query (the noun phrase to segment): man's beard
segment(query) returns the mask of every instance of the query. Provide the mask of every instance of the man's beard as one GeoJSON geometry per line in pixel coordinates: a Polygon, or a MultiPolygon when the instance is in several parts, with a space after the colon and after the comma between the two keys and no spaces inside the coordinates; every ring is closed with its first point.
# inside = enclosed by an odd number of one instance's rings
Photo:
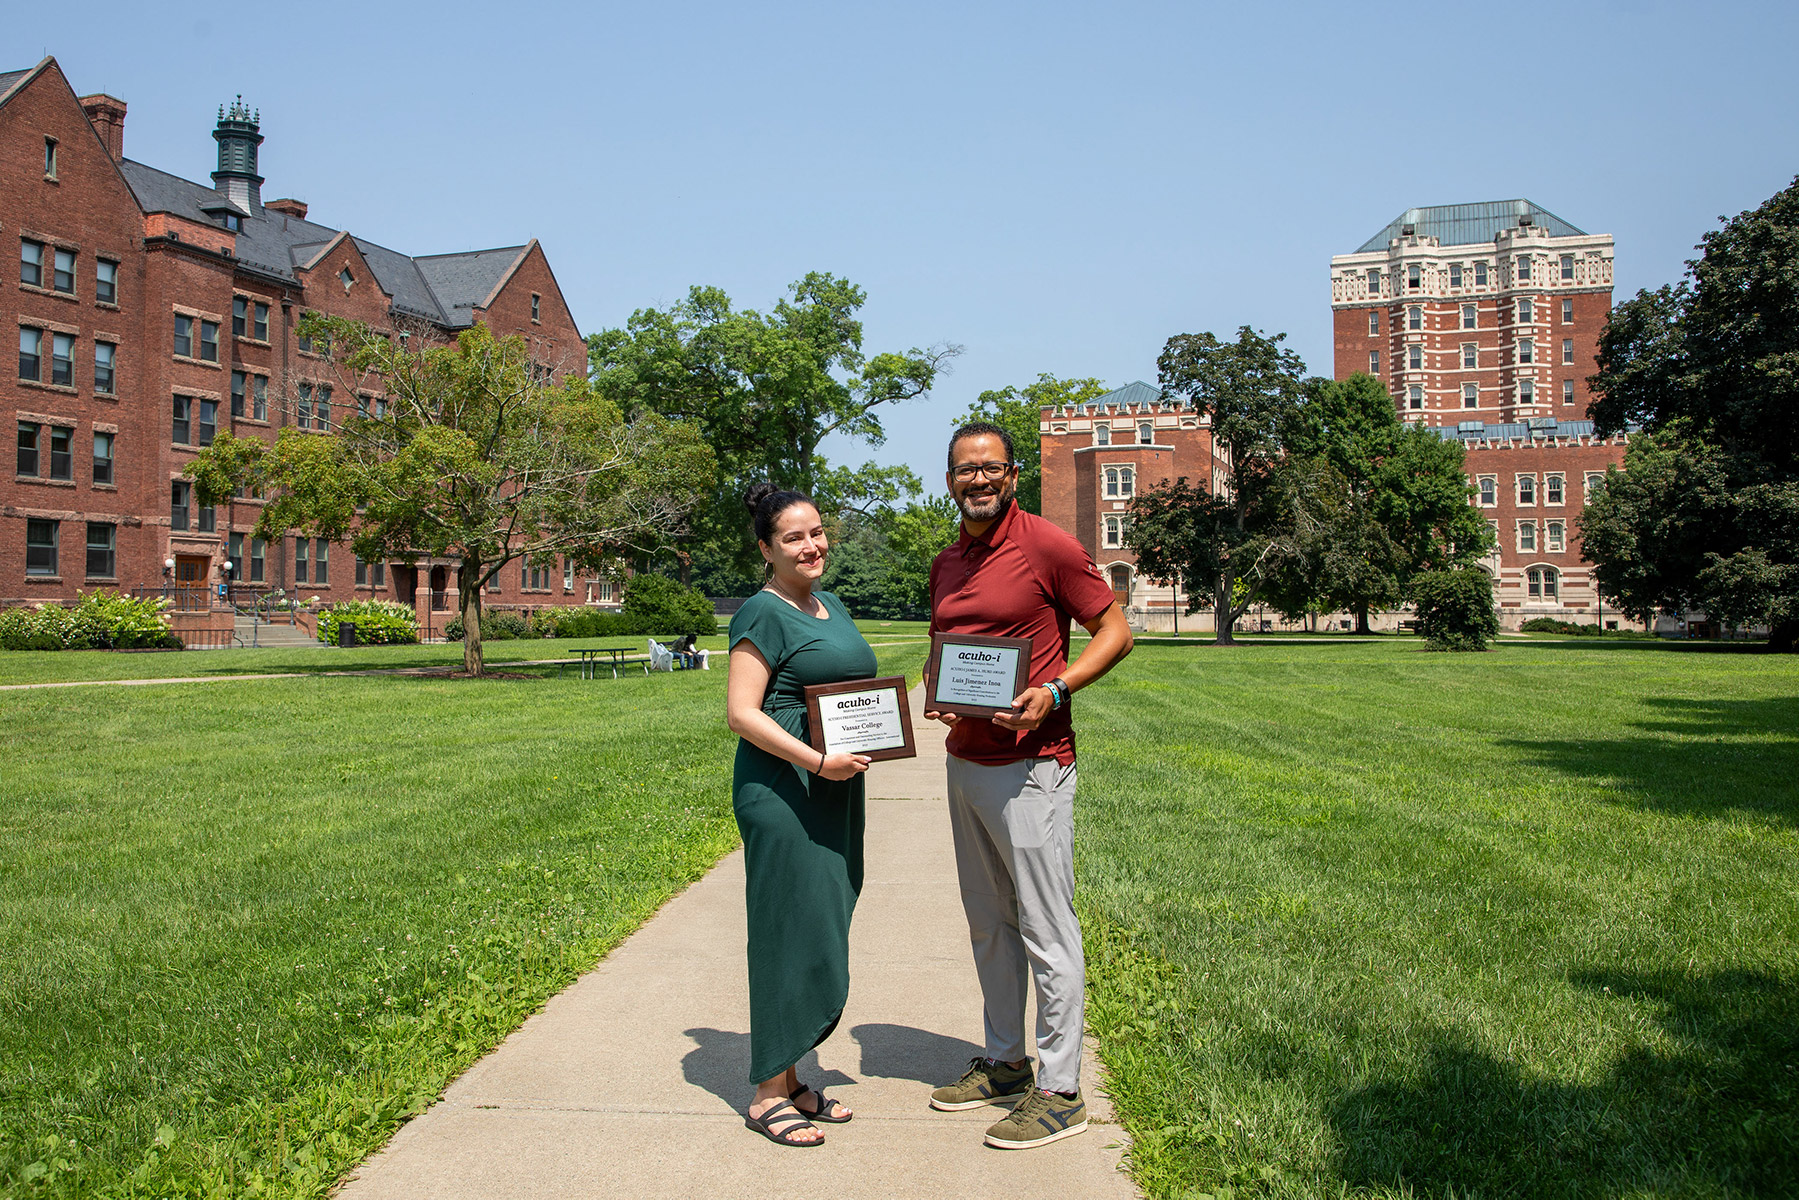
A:
{"type": "Polygon", "coordinates": [[[965,494],[955,497],[958,508],[965,519],[976,522],[988,522],[996,520],[1004,514],[1013,497],[1013,490],[1009,488],[1003,488],[977,500],[970,500],[965,494]]]}

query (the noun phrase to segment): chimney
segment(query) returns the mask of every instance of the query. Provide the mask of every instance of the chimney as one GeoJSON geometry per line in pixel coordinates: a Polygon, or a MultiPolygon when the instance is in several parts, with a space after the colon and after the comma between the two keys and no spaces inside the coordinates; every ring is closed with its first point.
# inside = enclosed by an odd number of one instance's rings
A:
{"type": "Polygon", "coordinates": [[[290,198],[282,198],[266,202],[263,207],[267,210],[276,212],[302,220],[306,218],[309,206],[301,200],[290,198]]]}
{"type": "Polygon", "coordinates": [[[80,98],[79,102],[90,123],[100,136],[112,158],[116,161],[122,159],[123,125],[128,107],[124,101],[102,93],[80,98]]]}
{"type": "Polygon", "coordinates": [[[239,94],[228,113],[222,105],[213,135],[218,143],[218,168],[212,175],[216,191],[255,217],[261,205],[260,187],[264,180],[258,173],[258,148],[264,139],[259,130],[259,110],[254,116],[239,94]]]}

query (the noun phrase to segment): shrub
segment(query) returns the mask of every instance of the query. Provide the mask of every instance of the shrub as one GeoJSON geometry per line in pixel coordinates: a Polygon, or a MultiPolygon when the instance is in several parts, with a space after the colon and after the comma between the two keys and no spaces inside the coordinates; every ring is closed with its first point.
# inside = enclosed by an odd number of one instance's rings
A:
{"type": "Polygon", "coordinates": [[[411,644],[419,642],[419,630],[415,611],[411,606],[375,599],[365,599],[336,603],[320,613],[318,620],[318,636],[321,643],[336,644],[340,623],[347,621],[356,625],[358,642],[370,644],[411,644]]]}
{"type": "Polygon", "coordinates": [[[73,609],[51,604],[0,611],[0,649],[19,650],[182,648],[179,638],[171,632],[165,613],[168,602],[161,598],[137,599],[106,590],[85,594],[73,609]]]}
{"type": "Polygon", "coordinates": [[[563,638],[592,638],[618,636],[633,633],[625,617],[621,613],[591,608],[561,610],[557,619],[557,636],[563,638]]]}
{"type": "Polygon", "coordinates": [[[622,608],[628,628],[621,631],[662,637],[678,637],[683,635],[710,636],[717,634],[717,624],[710,601],[699,591],[668,578],[653,574],[638,574],[626,583],[622,608]]]}
{"type": "Polygon", "coordinates": [[[1461,651],[1482,650],[1499,632],[1499,619],[1495,605],[1491,577],[1478,567],[1426,572],[1413,579],[1410,596],[1416,608],[1418,631],[1432,650],[1461,651]]]}
{"type": "MultiPolygon", "coordinates": [[[[523,615],[512,611],[486,611],[481,616],[481,632],[483,642],[539,637],[541,634],[533,630],[523,615]]],[[[444,627],[445,641],[461,641],[464,637],[464,627],[461,617],[457,615],[449,620],[444,627]]]]}

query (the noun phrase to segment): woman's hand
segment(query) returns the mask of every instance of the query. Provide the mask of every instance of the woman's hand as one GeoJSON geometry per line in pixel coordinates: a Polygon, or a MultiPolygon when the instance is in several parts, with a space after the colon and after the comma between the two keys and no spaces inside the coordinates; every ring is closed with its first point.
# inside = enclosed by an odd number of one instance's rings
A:
{"type": "Polygon", "coordinates": [[[868,757],[839,752],[825,756],[822,766],[814,773],[827,780],[838,781],[847,780],[867,770],[872,760],[868,757]]]}

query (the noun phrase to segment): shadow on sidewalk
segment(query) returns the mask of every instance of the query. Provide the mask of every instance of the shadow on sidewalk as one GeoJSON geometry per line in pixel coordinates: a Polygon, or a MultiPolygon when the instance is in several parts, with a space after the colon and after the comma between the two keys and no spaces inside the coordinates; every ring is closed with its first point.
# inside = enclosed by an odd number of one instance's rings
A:
{"type": "MultiPolygon", "coordinates": [[[[750,1034],[701,1027],[684,1030],[685,1035],[696,1041],[696,1047],[682,1058],[683,1076],[690,1085],[704,1088],[735,1109],[746,1108],[753,1093],[753,1085],[748,1076],[750,1053],[750,1034]]],[[[835,1086],[853,1085],[857,1081],[837,1070],[822,1071],[815,1051],[810,1051],[795,1065],[801,1080],[809,1086],[825,1090],[835,1086]]]]}
{"type": "Polygon", "coordinates": [[[952,1082],[966,1069],[969,1059],[982,1055],[982,1047],[965,1040],[907,1026],[884,1023],[867,1023],[853,1027],[850,1032],[861,1048],[860,1068],[863,1075],[912,1080],[935,1087],[952,1082]]]}

